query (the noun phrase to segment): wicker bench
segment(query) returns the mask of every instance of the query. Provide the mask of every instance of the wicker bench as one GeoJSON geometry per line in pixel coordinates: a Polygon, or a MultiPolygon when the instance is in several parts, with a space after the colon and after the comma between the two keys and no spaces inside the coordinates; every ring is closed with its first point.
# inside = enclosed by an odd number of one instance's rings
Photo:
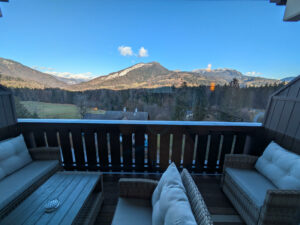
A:
{"type": "Polygon", "coordinates": [[[257,171],[254,167],[258,157],[249,155],[230,154],[225,156],[223,181],[222,182],[222,187],[224,192],[230,200],[233,205],[247,224],[250,225],[275,225],[273,224],[298,225],[300,222],[300,190],[280,190],[266,178],[257,171]]]}
{"type": "Polygon", "coordinates": [[[1,191],[7,194],[1,196],[0,213],[0,219],[2,218],[15,208],[18,205],[28,196],[56,172],[61,169],[59,161],[60,157],[59,148],[34,148],[29,150],[30,155],[32,158],[32,162],[31,162],[22,168],[7,176],[0,180],[0,185],[1,191]]]}

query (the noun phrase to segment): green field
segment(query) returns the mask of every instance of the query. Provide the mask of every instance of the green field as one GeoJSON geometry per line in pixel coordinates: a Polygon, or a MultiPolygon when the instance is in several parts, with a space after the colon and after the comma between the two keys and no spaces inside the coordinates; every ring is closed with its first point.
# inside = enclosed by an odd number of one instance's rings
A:
{"type": "Polygon", "coordinates": [[[70,118],[75,119],[79,119],[80,117],[79,111],[77,106],[72,104],[58,104],[41,102],[33,101],[21,101],[21,102],[29,112],[33,114],[35,113],[37,114],[39,118],[50,118],[63,119],[70,118]]]}

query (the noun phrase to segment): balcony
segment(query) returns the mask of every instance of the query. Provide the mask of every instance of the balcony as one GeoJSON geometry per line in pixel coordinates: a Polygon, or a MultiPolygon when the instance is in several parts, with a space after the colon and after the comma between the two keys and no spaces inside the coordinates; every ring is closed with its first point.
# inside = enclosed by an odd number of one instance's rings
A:
{"type": "Polygon", "coordinates": [[[221,176],[223,172],[224,159],[226,154],[245,154],[255,156],[260,156],[268,143],[273,140],[295,153],[300,154],[299,111],[300,107],[299,98],[299,77],[271,97],[264,123],[224,122],[157,121],[94,120],[56,119],[16,119],[10,94],[0,94],[0,100],[6,107],[0,108],[0,141],[23,133],[27,147],[31,149],[47,147],[58,148],[60,152],[61,164],[64,170],[71,171],[101,171],[103,175],[103,191],[104,201],[101,209],[96,218],[96,224],[111,224],[118,198],[118,178],[130,177],[149,178],[158,180],[170,163],[174,162],[179,170],[186,168],[191,174],[207,205],[215,224],[245,224],[233,206],[220,188],[221,176]]]}

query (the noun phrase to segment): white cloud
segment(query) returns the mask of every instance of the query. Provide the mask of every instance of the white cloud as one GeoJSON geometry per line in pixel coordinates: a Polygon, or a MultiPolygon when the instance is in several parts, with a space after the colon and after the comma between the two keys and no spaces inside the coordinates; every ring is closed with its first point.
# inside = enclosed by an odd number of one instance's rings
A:
{"type": "Polygon", "coordinates": [[[132,56],[133,54],[132,48],[129,46],[120,46],[119,45],[118,50],[122,56],[132,56]]]}
{"type": "Polygon", "coordinates": [[[143,47],[142,46],[139,50],[138,56],[141,57],[148,57],[149,55],[148,54],[148,50],[143,47]]]}
{"type": "Polygon", "coordinates": [[[245,75],[250,76],[257,76],[262,75],[262,73],[254,71],[249,71],[251,72],[246,72],[245,75]]]}
{"type": "Polygon", "coordinates": [[[208,64],[206,69],[207,71],[211,71],[212,65],[213,64],[208,64]]]}

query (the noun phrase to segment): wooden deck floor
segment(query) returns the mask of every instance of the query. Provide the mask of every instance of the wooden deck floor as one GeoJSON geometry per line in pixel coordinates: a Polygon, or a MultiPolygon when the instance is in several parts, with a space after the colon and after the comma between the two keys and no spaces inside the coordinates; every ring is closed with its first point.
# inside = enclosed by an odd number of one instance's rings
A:
{"type": "MultiPolygon", "coordinates": [[[[206,203],[216,225],[244,225],[244,224],[234,208],[222,191],[220,187],[220,176],[215,176],[193,175],[193,178],[199,189],[206,203]]],[[[118,180],[123,177],[135,177],[144,178],[159,179],[161,175],[155,174],[104,174],[104,202],[101,210],[96,220],[95,224],[100,225],[110,225],[112,221],[118,198],[118,180]]]]}

